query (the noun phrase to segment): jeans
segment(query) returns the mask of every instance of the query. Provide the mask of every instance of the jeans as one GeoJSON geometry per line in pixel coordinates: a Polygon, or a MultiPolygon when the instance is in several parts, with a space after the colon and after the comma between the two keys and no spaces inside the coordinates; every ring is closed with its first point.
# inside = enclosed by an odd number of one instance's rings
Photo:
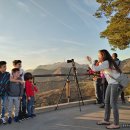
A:
{"type": "Polygon", "coordinates": [[[114,124],[117,125],[119,125],[119,116],[118,103],[118,99],[120,92],[118,88],[119,88],[119,85],[117,84],[109,84],[106,91],[105,100],[105,111],[104,120],[109,122],[110,119],[111,109],[112,106],[113,112],[114,124]]]}
{"type": "Polygon", "coordinates": [[[30,115],[34,114],[34,97],[30,97],[32,98],[29,100],[28,99],[27,106],[28,116],[32,116],[30,115]]]}
{"type": "Polygon", "coordinates": [[[8,97],[6,96],[2,96],[0,97],[1,99],[1,107],[2,105],[1,112],[1,118],[4,118],[7,107],[7,102],[8,104],[7,100],[8,102],[8,97]]]}
{"type": "Polygon", "coordinates": [[[9,103],[8,102],[8,107],[9,117],[13,116],[12,115],[13,105],[15,106],[15,116],[18,116],[19,111],[20,101],[19,97],[8,97],[9,103]]]}

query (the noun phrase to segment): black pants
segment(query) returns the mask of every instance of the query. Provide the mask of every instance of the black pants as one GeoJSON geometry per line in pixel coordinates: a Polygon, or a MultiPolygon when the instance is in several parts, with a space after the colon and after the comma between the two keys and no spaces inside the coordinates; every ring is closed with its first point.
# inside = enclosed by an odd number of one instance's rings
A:
{"type": "Polygon", "coordinates": [[[97,97],[97,101],[100,105],[103,101],[102,94],[102,88],[101,90],[102,83],[102,79],[100,78],[98,78],[96,82],[96,93],[97,97]]]}
{"type": "Polygon", "coordinates": [[[121,97],[122,102],[125,102],[125,96],[123,91],[122,90],[121,97]]]}
{"type": "Polygon", "coordinates": [[[101,88],[102,96],[102,103],[105,103],[104,99],[105,100],[106,91],[108,84],[107,80],[105,79],[107,78],[102,78],[101,88]]]}
{"type": "Polygon", "coordinates": [[[26,111],[27,105],[26,100],[26,96],[25,91],[22,97],[22,100],[20,102],[19,115],[19,119],[25,118],[26,116],[26,111]]]}

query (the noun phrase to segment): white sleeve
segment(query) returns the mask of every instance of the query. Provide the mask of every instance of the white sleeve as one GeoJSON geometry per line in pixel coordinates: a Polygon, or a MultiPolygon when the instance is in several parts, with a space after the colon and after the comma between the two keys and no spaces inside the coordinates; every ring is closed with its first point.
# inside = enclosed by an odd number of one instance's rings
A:
{"type": "Polygon", "coordinates": [[[24,77],[25,71],[22,69],[20,70],[22,75],[21,77],[24,82],[24,77]]]}
{"type": "Polygon", "coordinates": [[[25,75],[25,71],[23,69],[23,75],[25,75]]]}
{"type": "Polygon", "coordinates": [[[97,72],[98,71],[105,70],[103,69],[108,69],[109,67],[109,62],[108,61],[104,61],[103,63],[98,66],[96,66],[93,64],[90,65],[90,66],[92,70],[97,72]]]}
{"type": "Polygon", "coordinates": [[[10,77],[13,77],[12,72],[11,70],[10,75],[10,77]]]}

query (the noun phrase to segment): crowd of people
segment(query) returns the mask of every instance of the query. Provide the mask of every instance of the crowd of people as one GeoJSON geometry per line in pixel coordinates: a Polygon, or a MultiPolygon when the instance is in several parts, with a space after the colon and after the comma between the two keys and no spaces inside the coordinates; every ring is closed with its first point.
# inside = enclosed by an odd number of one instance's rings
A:
{"type": "Polygon", "coordinates": [[[98,60],[95,60],[93,64],[92,59],[92,58],[88,56],[87,57],[88,62],[90,63],[89,66],[92,69],[89,71],[95,75],[93,78],[96,92],[97,103],[99,104],[103,104],[99,107],[103,108],[105,107],[104,119],[101,121],[97,122],[97,125],[107,125],[106,129],[118,129],[120,128],[119,123],[119,117],[118,102],[118,98],[121,93],[121,97],[122,103],[126,103],[125,102],[124,92],[121,90],[119,82],[118,83],[116,79],[120,76],[121,72],[122,74],[121,67],[121,62],[118,58],[118,55],[115,53],[113,53],[111,57],[110,53],[106,50],[100,50],[98,54],[98,60]],[[113,124],[111,124],[110,119],[111,111],[111,107],[113,110],[113,120],[114,118],[113,124]]]}
{"type": "Polygon", "coordinates": [[[23,69],[22,68],[22,61],[20,60],[14,60],[13,62],[13,66],[14,66],[11,72],[7,72],[7,65],[6,61],[0,61],[0,92],[1,110],[1,116],[0,123],[4,124],[8,123],[11,124],[14,119],[14,122],[18,122],[21,120],[28,118],[32,118],[36,116],[34,113],[34,98],[35,92],[39,91],[38,90],[37,88],[33,83],[33,77],[31,73],[25,73],[23,69]],[[8,119],[7,120],[5,115],[6,113],[9,115],[7,115],[8,119]],[[14,112],[16,114],[13,114],[13,110],[14,112]]]}
{"type": "MultiPolygon", "coordinates": [[[[13,63],[14,68],[12,69],[11,73],[7,72],[6,69],[6,62],[4,61],[0,61],[0,97],[2,110],[1,111],[1,123],[5,124],[7,123],[11,124],[13,120],[16,122],[18,122],[23,119],[28,118],[32,118],[36,116],[34,113],[34,98],[35,92],[39,91],[38,90],[37,88],[33,83],[33,77],[31,73],[25,73],[23,69],[21,68],[22,66],[22,61],[18,60],[14,60],[13,63]],[[13,113],[13,106],[15,107],[15,111],[14,118],[12,113],[12,111],[13,113]],[[5,113],[8,113],[8,118],[6,121],[5,117],[5,113]]],[[[106,50],[100,50],[98,54],[98,60],[95,60],[93,64],[91,57],[87,56],[87,59],[90,64],[89,63],[90,68],[89,72],[94,74],[94,77],[93,77],[97,101],[98,104],[101,104],[100,108],[105,108],[104,120],[97,122],[97,125],[108,125],[106,129],[116,129],[120,128],[119,123],[118,99],[118,98],[121,93],[121,97],[122,103],[125,103],[124,92],[123,92],[118,88],[120,87],[118,82],[111,77],[118,78],[122,72],[121,69],[121,62],[118,58],[118,55],[114,52],[111,57],[110,53],[106,50]],[[113,118],[114,120],[112,125],[110,121],[111,107],[113,110],[113,118]]]]}

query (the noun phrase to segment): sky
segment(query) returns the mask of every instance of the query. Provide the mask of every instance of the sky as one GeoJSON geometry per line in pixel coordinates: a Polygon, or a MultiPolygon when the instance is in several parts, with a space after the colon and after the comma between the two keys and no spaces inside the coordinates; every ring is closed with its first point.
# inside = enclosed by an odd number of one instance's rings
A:
{"type": "MultiPolygon", "coordinates": [[[[107,39],[100,39],[100,32],[104,30],[107,26],[104,18],[102,19],[98,19],[93,16],[94,13],[99,6],[96,2],[96,0],[0,0],[0,60],[5,60],[8,64],[8,69],[12,69],[12,61],[16,59],[21,59],[23,62],[23,68],[27,70],[28,69],[33,69],[40,65],[51,64],[57,62],[62,62],[74,58],[76,62],[81,63],[81,64],[86,63],[85,57],[88,55],[92,57],[93,59],[97,59],[97,54],[98,50],[102,49],[106,49],[113,53],[108,43],[107,39]]],[[[130,57],[130,48],[122,51],[119,50],[115,51],[119,54],[119,58],[122,60],[130,57]]]]}

